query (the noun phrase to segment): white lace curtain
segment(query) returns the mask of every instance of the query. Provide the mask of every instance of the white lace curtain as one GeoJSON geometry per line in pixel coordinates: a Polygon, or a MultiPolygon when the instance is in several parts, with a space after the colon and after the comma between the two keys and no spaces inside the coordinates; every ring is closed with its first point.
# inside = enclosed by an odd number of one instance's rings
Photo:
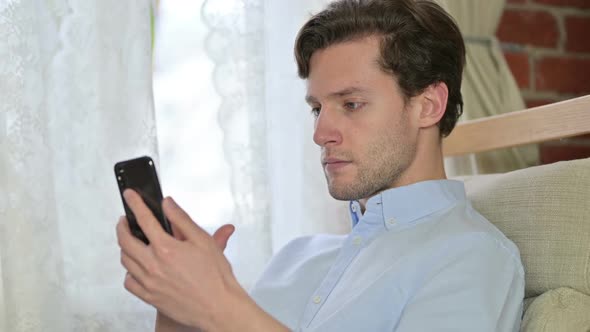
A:
{"type": "Polygon", "coordinates": [[[153,310],[132,297],[121,287],[124,273],[119,261],[119,251],[115,237],[115,225],[122,210],[112,169],[115,162],[130,156],[149,154],[158,159],[151,87],[150,15],[152,3],[144,0],[67,0],[2,0],[0,6],[0,152],[0,331],[146,331],[153,328],[153,310]]]}
{"type": "Polygon", "coordinates": [[[270,216],[268,175],[266,124],[266,113],[264,102],[264,52],[261,47],[264,43],[264,6],[262,1],[204,1],[201,16],[208,29],[208,35],[204,46],[215,65],[212,77],[203,78],[211,81],[221,99],[221,104],[217,110],[218,123],[223,133],[223,149],[226,161],[230,168],[230,184],[233,201],[233,208],[231,220],[225,220],[236,225],[237,230],[229,245],[227,252],[237,277],[247,288],[255,280],[272,253],[270,238],[270,216]]]}

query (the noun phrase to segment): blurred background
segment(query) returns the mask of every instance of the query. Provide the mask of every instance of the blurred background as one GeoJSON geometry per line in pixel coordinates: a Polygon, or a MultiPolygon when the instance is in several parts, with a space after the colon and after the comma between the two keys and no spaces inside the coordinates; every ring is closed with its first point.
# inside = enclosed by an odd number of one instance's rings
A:
{"type": "MultiPolygon", "coordinates": [[[[590,2],[585,0],[508,0],[503,12],[496,34],[501,43],[503,51],[511,71],[516,79],[520,91],[527,107],[534,107],[583,95],[590,93],[590,79],[587,78],[590,73],[590,40],[588,36],[590,29],[590,2]]],[[[588,135],[541,144],[539,148],[540,164],[546,164],[558,161],[585,158],[590,157],[590,139],[588,135]]]]}

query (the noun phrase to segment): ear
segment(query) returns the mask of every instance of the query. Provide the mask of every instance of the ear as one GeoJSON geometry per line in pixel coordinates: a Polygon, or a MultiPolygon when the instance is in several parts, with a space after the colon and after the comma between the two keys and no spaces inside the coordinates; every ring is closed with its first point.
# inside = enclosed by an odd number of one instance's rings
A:
{"type": "Polygon", "coordinates": [[[446,110],[448,95],[448,88],[444,82],[440,82],[430,85],[422,94],[422,106],[419,119],[419,124],[420,128],[427,128],[437,124],[443,116],[446,110]]]}

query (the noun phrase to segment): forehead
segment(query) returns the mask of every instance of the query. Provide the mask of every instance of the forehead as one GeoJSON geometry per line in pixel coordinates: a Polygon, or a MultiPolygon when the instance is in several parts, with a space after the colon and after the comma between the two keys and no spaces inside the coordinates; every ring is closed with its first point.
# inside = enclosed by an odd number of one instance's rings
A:
{"type": "Polygon", "coordinates": [[[381,84],[385,81],[395,81],[391,74],[386,73],[379,67],[380,49],[380,41],[378,37],[367,37],[363,38],[335,44],[324,49],[314,52],[310,60],[310,70],[307,82],[308,95],[321,95],[332,91],[345,89],[352,86],[364,88],[368,90],[381,84]]]}

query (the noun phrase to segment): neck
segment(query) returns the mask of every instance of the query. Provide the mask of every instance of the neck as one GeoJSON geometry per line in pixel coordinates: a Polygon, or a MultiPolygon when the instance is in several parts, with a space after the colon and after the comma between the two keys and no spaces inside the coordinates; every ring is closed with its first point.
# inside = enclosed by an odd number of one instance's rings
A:
{"type": "MultiPolygon", "coordinates": [[[[413,159],[407,167],[394,183],[386,189],[390,189],[408,185],[419,182],[431,180],[441,180],[447,178],[445,173],[442,152],[442,146],[438,128],[432,128],[422,129],[418,136],[416,147],[416,153],[413,159]]],[[[373,196],[358,200],[364,213],[366,202],[373,196]]],[[[378,191],[375,195],[379,193],[378,191]]]]}

